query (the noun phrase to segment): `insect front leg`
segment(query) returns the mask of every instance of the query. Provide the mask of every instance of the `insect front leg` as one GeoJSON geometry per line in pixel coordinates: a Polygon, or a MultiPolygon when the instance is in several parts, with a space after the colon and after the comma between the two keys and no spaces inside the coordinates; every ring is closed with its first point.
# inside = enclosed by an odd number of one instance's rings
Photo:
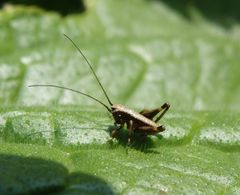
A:
{"type": "Polygon", "coordinates": [[[123,126],[125,125],[121,124],[119,126],[115,123],[114,125],[118,127],[114,129],[111,133],[111,137],[114,138],[115,138],[118,131],[122,128],[123,128],[123,126]]]}

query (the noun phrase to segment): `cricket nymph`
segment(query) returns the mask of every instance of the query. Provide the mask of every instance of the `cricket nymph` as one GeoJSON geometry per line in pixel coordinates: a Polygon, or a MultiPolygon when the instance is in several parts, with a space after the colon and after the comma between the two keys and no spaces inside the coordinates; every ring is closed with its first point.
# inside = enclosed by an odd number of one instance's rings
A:
{"type": "Polygon", "coordinates": [[[129,138],[128,142],[130,143],[130,138],[132,133],[140,133],[146,136],[148,135],[152,135],[156,134],[165,130],[165,128],[163,125],[159,125],[156,123],[164,114],[169,108],[170,106],[167,102],[160,107],[160,108],[152,110],[144,110],[139,113],[122,105],[118,104],[115,104],[111,106],[111,110],[113,117],[115,121],[115,125],[120,126],[112,132],[112,136],[115,137],[116,132],[117,133],[118,129],[120,129],[126,124],[129,131],[129,138]],[[160,111],[164,111],[163,112],[154,122],[153,119],[160,111]]]}
{"type": "Polygon", "coordinates": [[[122,105],[118,104],[113,104],[107,94],[90,63],[77,45],[73,41],[71,38],[64,34],[67,39],[73,44],[79,53],[84,58],[92,72],[103,92],[109,104],[109,106],[92,96],[83,92],[66,87],[55,85],[49,84],[45,84],[29,85],[29,87],[51,87],[58,88],[71,91],[88,97],[94,100],[106,108],[108,112],[112,114],[116,128],[112,131],[111,136],[114,138],[116,135],[117,131],[121,129],[126,124],[129,134],[128,143],[129,145],[131,141],[131,135],[136,132],[141,134],[145,136],[152,135],[156,134],[165,130],[165,127],[162,125],[158,125],[157,123],[164,115],[170,107],[170,104],[164,103],[161,107],[151,110],[144,110],[138,113],[122,105]]]}

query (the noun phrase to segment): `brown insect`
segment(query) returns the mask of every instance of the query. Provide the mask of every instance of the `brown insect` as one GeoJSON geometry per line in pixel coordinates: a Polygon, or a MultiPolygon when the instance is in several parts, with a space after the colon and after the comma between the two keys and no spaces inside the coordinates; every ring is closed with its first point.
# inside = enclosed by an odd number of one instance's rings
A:
{"type": "Polygon", "coordinates": [[[158,125],[157,122],[162,118],[169,108],[171,106],[167,103],[164,103],[161,107],[151,110],[144,110],[138,113],[122,105],[118,104],[113,104],[107,94],[90,63],[80,49],[74,42],[71,38],[64,34],[64,35],[76,48],[83,58],[84,58],[96,79],[109,103],[110,107],[94,97],[85,93],[69,88],[61,86],[55,85],[29,85],[29,87],[51,87],[63,89],[75,92],[81,94],[90,98],[96,101],[102,105],[107,109],[109,113],[111,113],[114,119],[114,125],[117,127],[112,131],[111,136],[114,138],[116,135],[117,131],[121,129],[126,125],[129,133],[128,140],[129,145],[131,141],[131,137],[133,133],[139,133],[145,136],[152,135],[156,134],[165,130],[165,127],[162,125],[158,125]],[[159,114],[161,114],[157,117],[155,117],[159,114]]]}

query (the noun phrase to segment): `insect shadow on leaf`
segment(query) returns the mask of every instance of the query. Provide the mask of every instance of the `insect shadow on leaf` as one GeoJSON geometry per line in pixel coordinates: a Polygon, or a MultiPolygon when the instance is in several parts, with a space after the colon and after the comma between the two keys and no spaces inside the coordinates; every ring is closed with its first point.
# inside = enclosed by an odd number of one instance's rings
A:
{"type": "MultiPolygon", "coordinates": [[[[159,140],[163,139],[163,136],[159,134],[155,135],[154,135],[150,137],[145,135],[141,133],[134,133],[131,138],[131,142],[132,143],[128,144],[128,130],[123,127],[120,132],[119,130],[117,134],[115,137],[115,138],[117,141],[117,143],[114,143],[113,139],[109,140],[109,143],[112,149],[113,148],[120,146],[118,145],[124,146],[128,145],[130,149],[131,148],[147,153],[151,153],[156,151],[151,150],[155,148],[156,144],[155,142],[157,140],[159,140]],[[153,136],[155,137],[155,141],[154,142],[153,137],[153,136]]],[[[116,126],[111,125],[108,129],[109,134],[112,135],[112,133],[116,128],[116,126]]]]}

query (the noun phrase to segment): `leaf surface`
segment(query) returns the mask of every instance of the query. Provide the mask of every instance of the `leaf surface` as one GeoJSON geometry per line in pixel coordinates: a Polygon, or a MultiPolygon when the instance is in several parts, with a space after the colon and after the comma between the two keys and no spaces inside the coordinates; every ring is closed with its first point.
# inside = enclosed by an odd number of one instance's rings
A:
{"type": "Polygon", "coordinates": [[[86,13],[71,15],[64,18],[55,13],[46,12],[33,7],[10,6],[0,11],[0,130],[0,168],[5,171],[0,174],[0,193],[6,194],[44,192],[55,192],[65,194],[83,192],[87,193],[154,194],[162,193],[179,194],[211,193],[216,194],[240,194],[239,166],[240,162],[239,100],[240,96],[239,79],[239,40],[232,31],[228,31],[221,27],[210,23],[200,15],[198,19],[190,22],[161,2],[135,0],[131,2],[106,0],[108,1],[86,1],[88,7],[86,13]],[[126,149],[128,133],[126,129],[120,130],[117,140],[111,141],[110,133],[114,127],[112,118],[108,116],[107,111],[95,102],[81,95],[53,88],[27,88],[32,84],[55,84],[70,87],[92,95],[107,104],[106,99],[86,63],[69,41],[64,38],[63,33],[71,37],[81,49],[92,64],[113,103],[121,103],[137,110],[154,108],[160,106],[165,102],[171,103],[171,108],[160,122],[168,129],[156,137],[150,136],[145,139],[135,134],[131,147],[126,149]]]}

